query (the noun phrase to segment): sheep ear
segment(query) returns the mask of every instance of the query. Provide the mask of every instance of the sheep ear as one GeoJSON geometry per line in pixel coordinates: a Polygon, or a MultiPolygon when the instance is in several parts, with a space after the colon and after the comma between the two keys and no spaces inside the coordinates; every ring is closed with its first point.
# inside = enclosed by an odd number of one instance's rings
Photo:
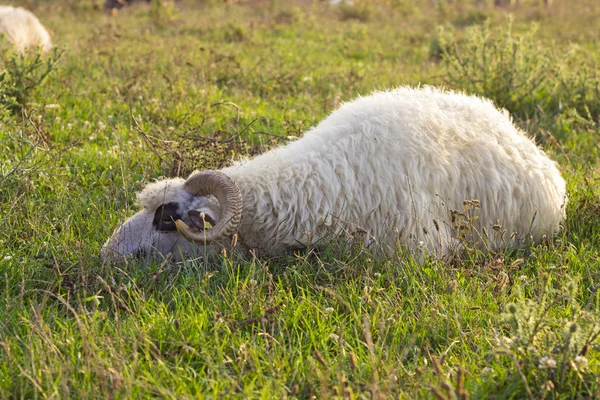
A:
{"type": "Polygon", "coordinates": [[[194,210],[189,210],[188,214],[192,223],[192,226],[201,231],[215,227],[216,223],[212,217],[208,214],[194,210]]]}

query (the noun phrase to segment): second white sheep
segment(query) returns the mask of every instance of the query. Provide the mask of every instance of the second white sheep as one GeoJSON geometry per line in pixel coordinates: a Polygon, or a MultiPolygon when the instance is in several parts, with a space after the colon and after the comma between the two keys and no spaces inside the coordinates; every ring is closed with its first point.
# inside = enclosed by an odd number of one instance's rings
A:
{"type": "Polygon", "coordinates": [[[39,48],[43,52],[49,51],[52,47],[52,42],[48,32],[33,13],[21,7],[4,6],[0,6],[0,33],[5,35],[8,41],[12,43],[17,51],[22,52],[26,50],[39,48]]]}

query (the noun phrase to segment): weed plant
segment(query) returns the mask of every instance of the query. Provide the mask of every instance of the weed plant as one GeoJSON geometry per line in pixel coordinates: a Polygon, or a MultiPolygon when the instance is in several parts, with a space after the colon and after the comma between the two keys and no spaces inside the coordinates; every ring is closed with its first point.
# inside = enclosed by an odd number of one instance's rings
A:
{"type": "Polygon", "coordinates": [[[64,51],[54,48],[49,56],[44,56],[35,50],[21,53],[13,51],[9,48],[2,51],[2,56],[3,60],[2,65],[3,69],[0,73],[0,110],[8,111],[14,113],[18,113],[22,111],[26,104],[29,95],[32,90],[41,85],[48,75],[57,68],[58,62],[64,51]]]}

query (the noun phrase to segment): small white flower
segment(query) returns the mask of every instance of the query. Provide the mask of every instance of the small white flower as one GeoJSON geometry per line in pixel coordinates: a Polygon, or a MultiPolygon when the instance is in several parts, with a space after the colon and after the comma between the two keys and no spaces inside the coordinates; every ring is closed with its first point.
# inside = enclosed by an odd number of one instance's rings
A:
{"type": "Polygon", "coordinates": [[[553,358],[546,356],[542,357],[539,361],[538,366],[540,369],[552,369],[556,367],[556,362],[553,358]]]}
{"type": "Polygon", "coordinates": [[[519,278],[521,282],[525,283],[527,280],[527,276],[523,275],[522,274],[519,278]]]}
{"type": "Polygon", "coordinates": [[[484,369],[483,367],[482,374],[486,375],[489,374],[491,374],[493,371],[494,370],[490,367],[485,367],[484,369]]]}
{"type": "Polygon", "coordinates": [[[588,365],[588,359],[584,356],[576,356],[574,362],[575,360],[575,363],[579,369],[585,369],[588,365]]]}
{"type": "Polygon", "coordinates": [[[12,259],[13,257],[11,255],[7,255],[3,257],[3,261],[8,261],[12,259]]]}
{"type": "Polygon", "coordinates": [[[101,120],[98,124],[98,128],[101,130],[105,129],[106,126],[101,120]]]}
{"type": "Polygon", "coordinates": [[[381,273],[377,272],[375,274],[374,272],[374,277],[377,278],[381,277],[381,273]]]}
{"type": "Polygon", "coordinates": [[[331,307],[327,307],[326,309],[325,307],[325,312],[328,313],[332,313],[334,310],[335,309],[331,307]]]}
{"type": "Polygon", "coordinates": [[[498,339],[499,345],[507,347],[512,347],[513,343],[513,340],[510,338],[506,336],[504,336],[498,339]]]}

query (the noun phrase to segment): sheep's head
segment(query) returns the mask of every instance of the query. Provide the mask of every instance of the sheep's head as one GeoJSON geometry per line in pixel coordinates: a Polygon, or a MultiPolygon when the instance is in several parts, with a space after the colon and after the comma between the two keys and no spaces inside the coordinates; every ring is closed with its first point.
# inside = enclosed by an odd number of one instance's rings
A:
{"type": "Polygon", "coordinates": [[[191,256],[205,250],[207,245],[226,240],[237,230],[241,218],[242,200],[240,190],[231,178],[219,171],[206,171],[193,174],[186,180],[179,178],[160,181],[149,184],[136,198],[142,209],[120,226],[102,248],[101,255],[103,259],[119,260],[125,257],[154,256],[164,256],[171,252],[176,260],[191,256]]]}

